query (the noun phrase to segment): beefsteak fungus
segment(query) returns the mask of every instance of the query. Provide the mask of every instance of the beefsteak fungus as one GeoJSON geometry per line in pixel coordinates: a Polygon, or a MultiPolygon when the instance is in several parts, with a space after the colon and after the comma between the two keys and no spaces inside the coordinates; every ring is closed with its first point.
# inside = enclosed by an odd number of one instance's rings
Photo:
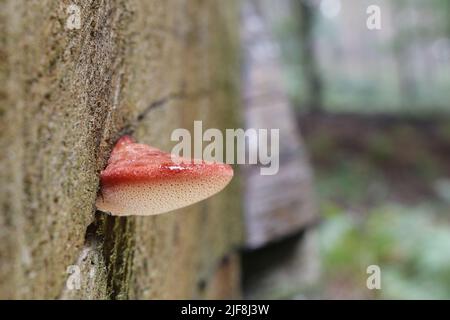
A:
{"type": "Polygon", "coordinates": [[[100,191],[95,204],[99,210],[120,216],[131,215],[155,215],[187,206],[207,198],[222,190],[231,180],[233,176],[233,169],[227,164],[198,161],[177,157],[147,145],[134,142],[130,136],[123,136],[117,143],[112,152],[106,169],[101,172],[100,179],[100,191]]]}

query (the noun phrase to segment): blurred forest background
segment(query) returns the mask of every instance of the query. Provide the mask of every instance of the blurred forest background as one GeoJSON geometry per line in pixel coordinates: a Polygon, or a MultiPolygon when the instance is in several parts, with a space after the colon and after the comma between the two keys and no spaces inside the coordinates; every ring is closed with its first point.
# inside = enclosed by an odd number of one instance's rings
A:
{"type": "Polygon", "coordinates": [[[450,298],[450,99],[450,2],[446,0],[397,0],[393,1],[329,0],[292,0],[272,1],[254,1],[261,14],[269,24],[278,44],[283,66],[284,83],[297,116],[315,173],[315,182],[322,221],[319,225],[320,251],[323,274],[319,284],[303,293],[306,297],[341,298],[450,298]],[[364,284],[367,278],[366,267],[373,264],[379,265],[382,273],[382,290],[367,290],[364,284]],[[369,15],[366,11],[369,5],[378,5],[381,10],[381,30],[369,30],[365,24],[369,15]]]}

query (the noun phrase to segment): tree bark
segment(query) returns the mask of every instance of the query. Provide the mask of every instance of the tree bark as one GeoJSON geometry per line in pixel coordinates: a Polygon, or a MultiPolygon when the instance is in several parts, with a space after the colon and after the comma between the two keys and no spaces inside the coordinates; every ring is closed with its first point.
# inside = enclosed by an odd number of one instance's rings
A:
{"type": "Polygon", "coordinates": [[[173,129],[183,127],[190,129],[194,120],[203,120],[203,127],[233,128],[238,117],[236,40],[237,12],[235,3],[228,1],[167,1],[127,0],[101,1],[42,1],[6,0],[1,3],[0,90],[0,145],[3,151],[0,158],[1,204],[0,227],[0,298],[96,298],[109,299],[132,298],[235,298],[239,296],[239,260],[234,252],[242,238],[240,205],[236,198],[239,188],[237,179],[219,195],[193,206],[165,215],[146,217],[113,217],[95,211],[100,169],[104,168],[114,142],[124,133],[133,134],[138,141],[169,151],[174,143],[169,140],[173,129]],[[81,28],[71,30],[66,27],[67,9],[72,3],[80,7],[81,28]],[[74,288],[66,285],[74,266],[80,270],[81,288],[74,288]]]}

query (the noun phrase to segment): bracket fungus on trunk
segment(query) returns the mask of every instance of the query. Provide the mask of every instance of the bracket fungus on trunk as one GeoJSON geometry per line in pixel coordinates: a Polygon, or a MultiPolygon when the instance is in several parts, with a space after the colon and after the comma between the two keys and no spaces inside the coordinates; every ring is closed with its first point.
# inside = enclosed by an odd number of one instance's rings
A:
{"type": "Polygon", "coordinates": [[[112,152],[106,169],[101,172],[100,179],[100,192],[95,203],[99,210],[120,216],[131,215],[155,215],[187,206],[205,199],[222,190],[231,180],[233,176],[233,169],[227,164],[198,161],[177,157],[150,146],[137,143],[129,136],[123,136],[116,144],[112,152]]]}

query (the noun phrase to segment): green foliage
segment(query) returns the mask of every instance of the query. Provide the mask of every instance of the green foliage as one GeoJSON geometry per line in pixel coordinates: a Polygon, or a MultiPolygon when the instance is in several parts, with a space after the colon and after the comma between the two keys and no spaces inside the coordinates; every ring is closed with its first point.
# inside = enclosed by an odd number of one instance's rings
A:
{"type": "MultiPolygon", "coordinates": [[[[331,150],[331,159],[316,166],[316,186],[323,220],[319,230],[321,252],[324,274],[324,292],[332,291],[332,298],[338,297],[342,294],[362,298],[392,298],[407,299],[450,298],[450,181],[445,175],[446,166],[437,162],[439,156],[426,147],[429,142],[414,128],[406,124],[400,125],[385,132],[377,132],[367,135],[363,151],[341,149],[330,133],[323,132],[306,140],[315,159],[326,159],[326,149],[331,150]],[[372,290],[366,289],[366,267],[373,264],[381,266],[382,290],[372,290]],[[405,189],[405,173],[412,184],[405,189]],[[413,204],[403,201],[402,195],[414,200],[413,204]],[[393,172],[402,176],[395,178],[389,176],[393,172]],[[435,192],[432,198],[428,192],[435,192]],[[424,188],[430,191],[422,193],[424,188]]],[[[447,125],[442,125],[435,130],[446,133],[447,125]]]]}
{"type": "Polygon", "coordinates": [[[321,247],[325,272],[328,279],[349,273],[360,279],[359,286],[365,286],[365,282],[361,282],[366,276],[365,272],[368,265],[375,264],[380,266],[382,274],[382,288],[379,292],[381,298],[415,299],[420,298],[426,299],[433,298],[450,298],[450,231],[448,225],[442,224],[442,215],[449,217],[446,209],[428,204],[410,208],[392,204],[386,204],[370,211],[367,220],[361,223],[357,223],[344,212],[337,213],[334,209],[332,214],[327,214],[321,229],[321,247]]]}

